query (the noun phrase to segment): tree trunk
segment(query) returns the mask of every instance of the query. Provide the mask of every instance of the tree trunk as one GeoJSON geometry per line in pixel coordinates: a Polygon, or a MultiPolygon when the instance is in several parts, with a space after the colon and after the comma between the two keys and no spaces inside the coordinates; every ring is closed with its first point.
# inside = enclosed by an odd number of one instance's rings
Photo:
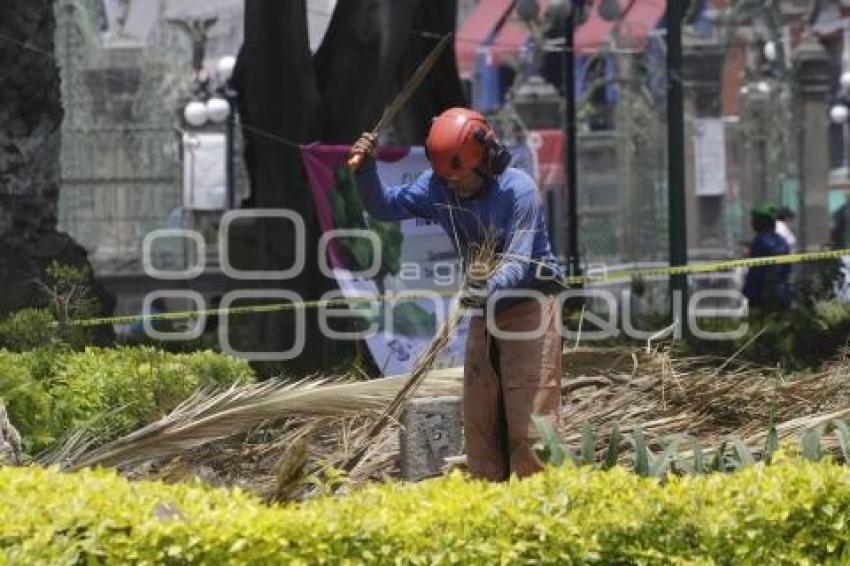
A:
{"type": "MultiPolygon", "coordinates": [[[[326,143],[352,143],[361,133],[374,125],[385,107],[435,45],[443,33],[454,32],[456,21],[456,1],[398,0],[347,0],[338,4],[323,42],[314,59],[318,84],[322,95],[321,140],[326,143]]],[[[432,117],[448,107],[466,105],[458,74],[454,50],[450,48],[445,51],[429,75],[393,121],[394,142],[400,145],[422,145],[432,117]]]]}
{"type": "MultiPolygon", "coordinates": [[[[241,252],[230,255],[243,257],[243,269],[278,270],[293,266],[297,252],[306,253],[305,269],[292,280],[255,283],[259,288],[295,290],[305,301],[317,298],[328,286],[317,273],[315,244],[319,233],[311,192],[304,178],[299,145],[317,139],[319,94],[314,78],[307,29],[306,0],[251,0],[245,4],[245,39],[234,75],[234,83],[239,94],[238,104],[246,150],[245,158],[252,189],[247,207],[261,209],[275,208],[295,211],[303,220],[306,232],[306,250],[296,250],[292,244],[295,240],[293,224],[283,220],[247,223],[232,236],[232,244],[241,252]]],[[[277,352],[290,346],[296,332],[303,332],[294,325],[292,314],[270,315],[244,317],[240,324],[251,337],[252,348],[266,352],[277,352]]],[[[315,324],[308,324],[305,353],[300,358],[308,364],[321,359],[315,324]]]]}
{"type": "MultiPolygon", "coordinates": [[[[80,268],[88,266],[86,252],[66,234],[56,231],[59,182],[61,105],[58,68],[54,56],[54,39],[55,21],[53,0],[6,0],[0,22],[0,35],[7,39],[0,49],[0,135],[0,290],[0,316],[22,308],[44,304],[44,299],[33,280],[44,278],[44,267],[54,261],[80,268]]],[[[114,301],[104,289],[92,281],[95,296],[100,300],[103,312],[111,313],[114,301]]]]}

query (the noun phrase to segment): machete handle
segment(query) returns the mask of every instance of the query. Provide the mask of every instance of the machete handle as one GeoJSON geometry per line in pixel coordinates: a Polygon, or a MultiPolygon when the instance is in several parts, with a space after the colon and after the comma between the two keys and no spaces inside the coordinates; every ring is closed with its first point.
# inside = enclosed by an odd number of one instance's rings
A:
{"type": "Polygon", "coordinates": [[[350,157],[347,162],[348,168],[353,172],[358,172],[365,160],[365,154],[361,153],[357,153],[350,157]]]}

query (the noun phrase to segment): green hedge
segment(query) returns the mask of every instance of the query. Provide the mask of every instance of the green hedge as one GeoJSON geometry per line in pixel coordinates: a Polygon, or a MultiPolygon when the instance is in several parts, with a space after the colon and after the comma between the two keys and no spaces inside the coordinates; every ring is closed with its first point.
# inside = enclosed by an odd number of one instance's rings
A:
{"type": "Polygon", "coordinates": [[[34,348],[48,346],[58,341],[58,330],[55,324],[55,318],[48,309],[29,308],[14,312],[4,319],[0,320],[0,347],[14,351],[22,351],[34,348]]]}
{"type": "Polygon", "coordinates": [[[0,551],[10,563],[187,563],[274,564],[359,563],[554,564],[587,563],[621,564],[712,563],[724,564],[847,563],[850,517],[850,483],[847,467],[779,458],[773,466],[758,465],[730,475],[672,477],[664,483],[637,476],[619,467],[605,472],[569,466],[550,469],[528,480],[496,485],[471,481],[458,474],[417,484],[372,485],[350,496],[320,499],[303,504],[269,508],[242,492],[191,486],[127,481],[108,471],[87,471],[69,476],[41,469],[4,469],[0,473],[0,551]]]}
{"type": "MultiPolygon", "coordinates": [[[[748,322],[748,332],[741,338],[734,340],[693,340],[689,343],[679,342],[674,351],[678,356],[705,355],[716,356],[724,359],[736,354],[736,359],[770,367],[780,366],[790,370],[814,368],[825,362],[834,360],[842,347],[847,346],[850,338],[850,304],[833,301],[824,301],[805,306],[796,306],[780,313],[752,310],[748,322]]],[[[740,323],[736,320],[708,319],[699,321],[700,329],[715,332],[737,329],[740,323]]]]}
{"type": "Polygon", "coordinates": [[[7,404],[10,420],[21,432],[27,452],[35,453],[48,447],[76,427],[85,425],[102,440],[108,440],[127,433],[166,414],[199,388],[227,386],[235,382],[249,382],[254,380],[254,375],[247,362],[210,351],[197,352],[190,354],[171,354],[149,347],[120,347],[116,348],[89,348],[80,352],[49,348],[16,353],[0,350],[0,398],[7,404]]]}

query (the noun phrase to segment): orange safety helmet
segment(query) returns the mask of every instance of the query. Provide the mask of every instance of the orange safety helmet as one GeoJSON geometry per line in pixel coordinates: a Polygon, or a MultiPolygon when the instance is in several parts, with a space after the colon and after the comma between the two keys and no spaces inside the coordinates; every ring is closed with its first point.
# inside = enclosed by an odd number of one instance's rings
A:
{"type": "Polygon", "coordinates": [[[440,177],[450,180],[458,178],[482,165],[488,153],[487,140],[495,141],[495,133],[482,114],[469,109],[456,107],[446,110],[434,119],[425,142],[425,150],[433,169],[440,177]]]}

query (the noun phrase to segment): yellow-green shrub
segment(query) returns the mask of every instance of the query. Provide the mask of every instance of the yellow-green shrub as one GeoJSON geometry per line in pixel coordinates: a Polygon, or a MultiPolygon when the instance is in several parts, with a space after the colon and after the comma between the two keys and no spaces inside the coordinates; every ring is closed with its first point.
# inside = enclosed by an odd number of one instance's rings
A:
{"type": "Polygon", "coordinates": [[[10,420],[22,434],[23,449],[30,452],[33,448],[49,443],[53,437],[50,425],[50,397],[44,385],[33,379],[26,365],[21,363],[20,355],[0,350],[0,400],[6,407],[10,420]]]}
{"type": "Polygon", "coordinates": [[[64,430],[88,422],[94,417],[100,417],[90,424],[91,430],[103,440],[114,438],[160,418],[168,413],[198,389],[227,386],[237,382],[244,383],[253,381],[253,373],[246,361],[209,351],[186,354],[172,354],[150,347],[88,348],[81,352],[69,352],[63,355],[56,367],[50,392],[56,401],[54,416],[57,429],[64,430]]]}
{"type": "Polygon", "coordinates": [[[756,564],[847,562],[849,558],[847,528],[850,523],[850,484],[847,469],[831,464],[780,459],[770,467],[758,465],[731,475],[672,477],[665,483],[637,476],[618,467],[604,473],[587,468],[552,468],[528,480],[498,485],[472,481],[457,475],[411,485],[391,484],[368,487],[350,496],[320,499],[306,504],[267,508],[246,493],[193,486],[128,482],[107,471],[88,471],[70,476],[39,469],[7,469],[0,472],[0,551],[10,563],[56,562],[75,563],[93,562],[277,564],[350,563],[562,564],[579,563],[630,564],[694,563],[756,564]]]}
{"type": "Polygon", "coordinates": [[[117,348],[89,348],[81,352],[50,348],[14,353],[0,350],[0,398],[8,404],[10,419],[22,434],[27,451],[32,454],[47,448],[74,428],[85,425],[103,441],[129,432],[165,415],[199,388],[213,388],[254,381],[254,374],[247,362],[211,351],[196,352],[189,354],[173,354],[149,347],[121,347],[117,348]]]}

